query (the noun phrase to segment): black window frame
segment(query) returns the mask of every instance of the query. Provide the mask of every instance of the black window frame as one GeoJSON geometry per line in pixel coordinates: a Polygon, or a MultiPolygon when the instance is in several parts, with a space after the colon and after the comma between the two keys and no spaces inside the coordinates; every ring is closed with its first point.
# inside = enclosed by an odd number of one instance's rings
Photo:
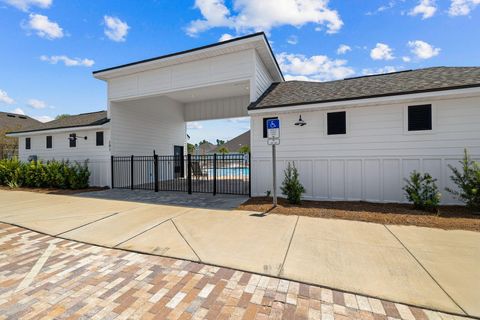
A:
{"type": "Polygon", "coordinates": [[[52,149],[53,147],[53,136],[46,136],[46,149],[52,149]]]}
{"type": "Polygon", "coordinates": [[[420,105],[409,105],[407,108],[407,132],[412,132],[433,131],[433,113],[432,104],[424,104],[420,105]],[[424,121],[421,123],[419,122],[424,121]]]}
{"type": "Polygon", "coordinates": [[[76,133],[71,133],[69,136],[69,147],[71,148],[75,148],[76,146],[77,139],[76,138],[76,133]],[[73,138],[75,139],[72,139],[73,138]]]}
{"type": "Polygon", "coordinates": [[[326,118],[326,132],[328,136],[332,136],[345,135],[347,134],[347,118],[346,111],[334,111],[330,112],[327,112],[326,118]],[[340,118],[334,118],[340,115],[343,115],[343,121],[343,125],[340,125],[340,127],[333,127],[335,123],[333,123],[333,121],[339,121],[342,117],[340,118]],[[330,123],[332,120],[332,124],[330,124],[330,123]]]}
{"type": "Polygon", "coordinates": [[[104,146],[104,131],[97,131],[96,134],[96,146],[104,146]],[[101,142],[99,139],[100,135],[101,137],[101,142]]]}
{"type": "Polygon", "coordinates": [[[263,118],[263,138],[267,138],[268,137],[267,122],[269,120],[279,119],[277,118],[279,117],[265,117],[267,118],[263,118]]]}
{"type": "Polygon", "coordinates": [[[31,139],[30,137],[26,137],[25,140],[25,148],[26,150],[30,150],[31,148],[31,139]]]}

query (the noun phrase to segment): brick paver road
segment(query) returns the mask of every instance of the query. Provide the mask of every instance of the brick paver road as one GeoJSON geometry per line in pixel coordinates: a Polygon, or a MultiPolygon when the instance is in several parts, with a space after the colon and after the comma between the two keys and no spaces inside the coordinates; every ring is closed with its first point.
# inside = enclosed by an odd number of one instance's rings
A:
{"type": "Polygon", "coordinates": [[[254,274],[179,260],[104,248],[56,238],[5,224],[0,224],[0,319],[184,319],[389,319],[427,319],[431,320],[452,319],[462,319],[460,317],[328,289],[254,274]]]}

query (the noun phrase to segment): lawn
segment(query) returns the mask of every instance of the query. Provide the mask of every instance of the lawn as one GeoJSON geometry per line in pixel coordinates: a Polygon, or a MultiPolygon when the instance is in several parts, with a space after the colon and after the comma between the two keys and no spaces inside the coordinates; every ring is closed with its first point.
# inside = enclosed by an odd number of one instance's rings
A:
{"type": "Polygon", "coordinates": [[[467,230],[480,232],[480,215],[476,215],[470,210],[463,206],[440,206],[439,210],[439,214],[430,213],[413,209],[411,205],[407,204],[389,203],[375,203],[356,201],[303,201],[301,205],[291,205],[284,199],[279,198],[278,206],[272,210],[272,199],[265,197],[253,197],[238,207],[239,210],[244,210],[260,212],[267,212],[271,214],[296,215],[312,217],[342,219],[386,224],[409,225],[438,228],[452,230],[467,230]]]}

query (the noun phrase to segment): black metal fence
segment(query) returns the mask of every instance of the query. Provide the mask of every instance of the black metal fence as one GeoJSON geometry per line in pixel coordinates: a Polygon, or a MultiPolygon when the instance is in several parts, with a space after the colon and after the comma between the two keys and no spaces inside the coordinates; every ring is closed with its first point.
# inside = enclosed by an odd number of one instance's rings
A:
{"type": "Polygon", "coordinates": [[[208,155],[162,156],[158,155],[148,156],[111,156],[111,166],[112,188],[135,189],[140,189],[158,191],[181,191],[190,193],[234,194],[251,196],[251,169],[250,154],[214,154],[208,155]]]}

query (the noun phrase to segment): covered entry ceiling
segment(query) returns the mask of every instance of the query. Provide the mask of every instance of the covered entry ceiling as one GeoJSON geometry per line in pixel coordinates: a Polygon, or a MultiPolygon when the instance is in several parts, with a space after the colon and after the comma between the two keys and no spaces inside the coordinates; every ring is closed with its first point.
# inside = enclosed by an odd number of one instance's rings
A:
{"type": "Polygon", "coordinates": [[[226,83],[222,84],[177,91],[165,94],[167,96],[172,99],[182,103],[190,103],[208,100],[220,99],[232,97],[247,96],[249,95],[249,81],[240,81],[238,82],[226,83]]]}

